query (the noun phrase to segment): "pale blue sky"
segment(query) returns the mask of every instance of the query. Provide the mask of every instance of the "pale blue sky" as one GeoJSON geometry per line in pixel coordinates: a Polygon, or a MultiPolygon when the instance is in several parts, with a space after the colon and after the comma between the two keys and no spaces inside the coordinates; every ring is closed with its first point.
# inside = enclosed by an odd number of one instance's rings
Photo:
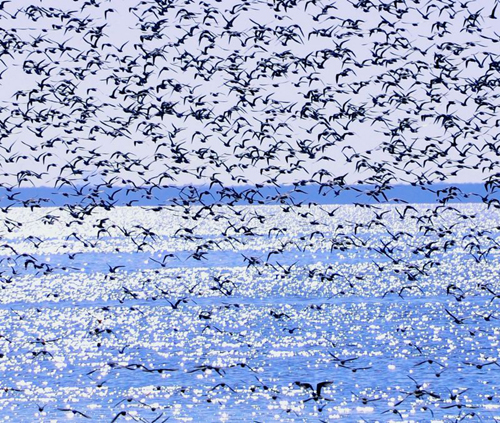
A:
{"type": "MultiPolygon", "coordinates": [[[[440,103],[427,103],[430,92],[410,78],[403,79],[398,88],[387,85],[395,79],[389,73],[414,72],[421,67],[420,80],[427,83],[439,76],[440,69],[422,69],[422,64],[432,64],[436,54],[441,54],[455,69],[456,80],[445,77],[449,88],[462,86],[485,74],[491,61],[498,60],[498,45],[485,37],[496,39],[497,20],[488,19],[495,1],[467,2],[468,10],[481,12],[481,33],[462,31],[466,12],[437,11],[436,7],[447,2],[407,3],[411,10],[400,19],[382,11],[362,13],[347,2],[303,2],[285,13],[273,11],[265,2],[256,2],[234,20],[231,30],[250,35],[255,34],[257,24],[275,28],[293,25],[299,41],[282,45],[276,37],[269,35],[268,44],[249,42],[244,46],[224,28],[234,2],[185,2],[161,17],[157,11],[145,12],[154,2],[145,2],[136,10],[137,1],[111,1],[79,10],[85,2],[67,2],[62,8],[69,14],[63,19],[40,16],[34,23],[15,11],[34,5],[50,13],[50,7],[61,8],[61,2],[43,0],[39,2],[18,1],[5,4],[5,9],[17,19],[3,15],[0,25],[14,37],[31,44],[1,56],[1,116],[3,120],[17,108],[33,118],[50,110],[63,114],[46,123],[26,122],[23,116],[10,116],[8,125],[20,124],[9,134],[3,133],[1,144],[7,148],[14,143],[12,152],[0,151],[5,158],[17,153],[28,157],[3,166],[3,172],[13,175],[24,169],[42,173],[45,166],[34,159],[46,151],[52,153],[45,159],[56,164],[39,180],[32,178],[33,183],[53,185],[63,166],[89,150],[96,150],[102,156],[76,164],[81,173],[75,180],[87,177],[94,182],[114,178],[142,183],[137,166],[113,175],[95,175],[95,161],[112,158],[119,166],[121,152],[150,166],[143,176],[145,180],[166,170],[176,179],[162,182],[179,184],[210,182],[209,176],[214,172],[226,183],[236,183],[238,176],[252,183],[264,182],[275,175],[277,168],[289,168],[286,148],[300,149],[300,143],[319,145],[325,142],[324,129],[310,114],[313,109],[330,120],[332,131],[353,133],[312,158],[305,154],[298,155],[303,170],[279,177],[280,184],[308,178],[322,168],[333,176],[348,174],[347,182],[355,183],[370,177],[370,171],[354,171],[354,163],[348,163],[345,157],[357,153],[366,155],[373,162],[399,164],[383,149],[389,128],[405,118],[412,129],[401,134],[402,142],[420,149],[433,142],[445,149],[453,135],[434,120],[437,114],[452,113],[459,117],[461,127],[471,118],[469,127],[479,129],[457,139],[459,151],[471,140],[480,147],[499,136],[494,116],[475,115],[481,97],[497,105],[498,86],[478,94],[468,91],[462,94],[438,84],[434,93],[443,96],[440,103]],[[239,65],[239,72],[258,72],[259,63],[268,58],[282,62],[288,70],[285,76],[265,76],[250,82],[260,99],[253,108],[239,105],[218,132],[216,123],[201,123],[193,117],[139,118],[130,125],[122,125],[130,116],[122,107],[135,108],[138,100],[133,94],[144,90],[143,104],[157,105],[164,101],[172,102],[180,113],[201,107],[217,116],[237,105],[236,83],[228,83],[231,63],[239,65]],[[180,57],[186,52],[197,58],[208,43],[207,39],[197,42],[203,30],[225,35],[210,52],[215,57],[206,63],[205,67],[220,66],[218,72],[206,82],[193,68],[184,69],[180,57]],[[189,151],[212,148],[227,166],[242,164],[247,167],[233,167],[231,179],[227,172],[213,166],[207,156],[203,160],[190,155],[190,164],[175,164],[168,143],[176,128],[180,130],[173,140],[189,151]],[[352,51],[343,53],[346,60],[331,58],[322,69],[303,68],[294,58],[308,58],[321,49],[334,49],[338,46],[352,51]],[[399,47],[387,53],[390,57],[407,56],[387,66],[356,66],[372,56],[372,52],[388,38],[399,47]],[[272,161],[252,166],[251,161],[237,156],[255,147],[265,150],[280,141],[283,149],[272,161]],[[276,116],[267,128],[271,137],[261,143],[246,129],[259,129],[275,108],[290,104],[290,111],[276,116]],[[364,107],[367,117],[347,126],[349,120],[331,118],[344,107],[364,107]],[[73,18],[92,20],[91,27],[106,25],[96,48],[92,47],[92,34],[86,29],[80,32],[73,18]],[[315,103],[306,115],[298,116],[308,102],[307,93],[312,90],[332,96],[324,108],[315,103]],[[27,111],[27,97],[15,97],[16,92],[32,90],[38,88],[47,98],[27,111]],[[152,72],[146,85],[141,85],[140,76],[146,59],[140,56],[155,51],[159,54],[146,71],[152,72]],[[30,60],[49,66],[50,75],[23,72],[30,60]],[[78,98],[96,108],[96,113],[84,122],[74,121],[83,115],[78,98]],[[163,39],[146,40],[139,38],[156,25],[162,27],[163,39]],[[174,43],[195,24],[195,38],[180,47],[174,43]],[[391,97],[408,94],[416,100],[397,108],[391,97]],[[137,57],[137,67],[129,74],[119,59],[128,55],[127,61],[137,57]],[[115,139],[96,130],[99,126],[120,131],[115,139]],[[69,71],[83,69],[93,60],[83,81],[69,71]],[[203,21],[204,11],[209,7],[222,11],[203,21]],[[193,176],[199,166],[207,166],[204,179],[193,176]],[[371,98],[384,94],[385,105],[377,107],[371,98]],[[112,76],[127,78],[135,74],[139,75],[116,86],[112,76]],[[384,19],[388,22],[380,26],[384,32],[399,31],[391,35],[372,31],[384,19]],[[326,4],[336,4],[325,15],[315,18],[326,4]],[[318,37],[312,31],[332,31],[329,37],[318,37]],[[443,32],[444,27],[448,32],[429,40],[432,31],[443,32]],[[353,95],[360,81],[371,81],[353,95]],[[149,134],[140,133],[151,124],[156,125],[149,134]],[[35,134],[39,126],[47,126],[39,138],[35,134]],[[58,51],[58,43],[75,50],[58,51]],[[477,55],[479,63],[465,60],[477,55]],[[155,132],[165,138],[152,140],[155,132]],[[414,113],[416,107],[423,108],[419,116],[414,113]],[[244,63],[237,58],[253,56],[244,63]],[[61,100],[75,97],[64,106],[61,100]],[[334,160],[318,160],[322,155],[334,160]],[[184,175],[176,167],[191,172],[184,175]],[[53,139],[61,139],[48,148],[53,139]],[[431,116],[422,121],[421,114],[431,116]],[[312,81],[305,78],[313,72],[312,81]],[[165,87],[157,88],[166,79],[165,87]]],[[[479,182],[497,170],[461,169],[449,182],[479,182]]],[[[437,166],[422,159],[416,159],[420,164],[409,162],[405,171],[430,174],[437,166]]],[[[452,148],[447,158],[439,158],[446,174],[457,168],[445,159],[462,159],[452,148]]],[[[395,170],[395,178],[399,183],[414,180],[414,174],[395,170]]],[[[463,157],[465,167],[477,163],[471,151],[463,157]]],[[[5,176],[3,182],[15,183],[16,176],[5,176]]],[[[70,168],[61,171],[63,176],[74,177],[70,168]]],[[[484,152],[493,159],[496,154],[484,152]]]]}

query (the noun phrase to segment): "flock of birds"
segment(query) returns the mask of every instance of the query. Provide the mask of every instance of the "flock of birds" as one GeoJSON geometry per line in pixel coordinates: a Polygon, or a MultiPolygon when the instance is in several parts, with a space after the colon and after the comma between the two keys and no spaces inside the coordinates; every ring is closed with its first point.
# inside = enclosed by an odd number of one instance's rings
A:
{"type": "MultiPolygon", "coordinates": [[[[312,418],[326,419],[349,401],[376,410],[379,419],[412,420],[439,415],[452,421],[481,418],[497,401],[494,375],[500,370],[496,325],[500,286],[494,277],[498,254],[500,165],[499,81],[500,61],[497,1],[348,0],[341,2],[315,0],[246,0],[241,2],[178,0],[91,0],[70,2],[1,0],[0,5],[0,261],[1,313],[18,331],[0,325],[0,370],[5,373],[0,402],[12,406],[17,396],[36,403],[39,418],[49,417],[46,407],[76,418],[97,418],[86,408],[39,402],[43,395],[14,384],[17,366],[36,361],[49,374],[61,365],[57,347],[71,355],[69,338],[37,333],[38,322],[66,322],[92,359],[74,358],[83,368],[104,355],[107,360],[80,376],[99,391],[113,374],[134,373],[128,384],[153,380],[148,396],[195,404],[196,387],[181,385],[166,394],[163,380],[192,378],[213,382],[198,396],[211,406],[221,408],[230,397],[244,395],[275,403],[302,395],[295,406],[286,403],[278,419],[312,418]],[[363,355],[350,326],[341,340],[312,341],[345,300],[353,308],[352,297],[379,301],[384,307],[428,307],[429,317],[444,322],[449,338],[430,333],[427,351],[416,323],[393,327],[416,361],[399,377],[398,397],[376,392],[375,381],[383,375],[375,361],[393,354],[385,344],[377,357],[363,355]],[[123,324],[138,324],[144,332],[167,320],[173,333],[154,353],[177,350],[174,338],[184,332],[183,342],[207,340],[219,357],[198,356],[199,362],[155,365],[153,358],[136,355],[137,363],[126,359],[136,336],[109,326],[108,314],[119,320],[123,311],[123,324]],[[266,343],[264,333],[302,353],[307,345],[319,354],[313,364],[322,380],[315,380],[313,369],[297,367],[300,377],[283,386],[279,370],[273,371],[256,351],[266,343]],[[435,194],[436,203],[423,207],[390,194],[401,183],[435,194]],[[81,327],[50,304],[86,302],[86,310],[69,309],[86,323],[81,327]],[[290,307],[258,304],[265,296],[302,297],[312,303],[289,302],[290,307]],[[431,388],[435,380],[457,377],[450,368],[467,375],[460,386],[447,385],[448,393],[431,388]],[[440,339],[452,344],[452,335],[471,344],[455,363],[453,348],[443,351],[440,339]],[[220,365],[226,352],[222,343],[244,349],[244,358],[220,365]],[[348,191],[360,199],[350,206],[326,206],[348,191]],[[482,192],[465,192],[456,182],[480,179],[482,192]],[[331,366],[346,373],[347,394],[330,374],[331,366]],[[52,196],[27,195],[47,185],[63,201],[56,205],[52,196]],[[13,304],[27,299],[39,305],[19,311],[13,304]],[[94,286],[79,280],[91,270],[94,286]],[[482,389],[473,381],[476,376],[492,387],[482,389]],[[418,303],[421,298],[441,298],[435,303],[418,303]],[[306,198],[312,188],[320,201],[306,198]],[[248,321],[248,334],[236,321],[248,321]],[[475,208],[457,204],[478,201],[475,208]],[[267,329],[259,334],[258,321],[267,329]]],[[[153,405],[136,393],[112,404],[110,420],[165,421],[174,403],[153,405]]],[[[372,342],[372,327],[365,325],[366,337],[372,342]]]]}

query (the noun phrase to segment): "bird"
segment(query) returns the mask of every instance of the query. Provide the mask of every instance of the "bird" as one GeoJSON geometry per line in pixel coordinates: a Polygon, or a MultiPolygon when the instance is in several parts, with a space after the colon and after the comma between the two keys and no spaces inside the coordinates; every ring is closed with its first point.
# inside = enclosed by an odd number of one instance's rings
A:
{"type": "Polygon", "coordinates": [[[80,416],[89,419],[91,419],[91,417],[77,410],[69,408],[58,408],[59,411],[68,412],[72,413],[75,416],[80,416]]]}
{"type": "MultiPolygon", "coordinates": [[[[50,407],[37,407],[49,420],[62,410],[76,417],[91,418],[63,403],[58,379],[69,362],[73,372],[103,377],[97,382],[83,378],[83,389],[113,390],[122,409],[111,420],[161,421],[168,390],[188,401],[193,380],[197,380],[197,397],[229,409],[250,392],[258,409],[271,410],[282,397],[309,395],[302,403],[314,400],[315,408],[285,406],[282,412],[306,421],[352,394],[358,404],[373,406],[373,419],[406,418],[405,402],[416,420],[445,419],[488,418],[476,395],[460,401],[474,379],[488,386],[487,376],[499,365],[495,356],[473,354],[488,349],[495,334],[496,277],[500,204],[498,70],[497,1],[442,0],[438,2],[351,0],[345,2],[295,1],[194,2],[90,0],[61,7],[37,2],[20,5],[11,0],[0,0],[0,83],[3,95],[0,107],[0,286],[6,306],[0,338],[0,360],[8,366],[17,356],[37,360],[36,371],[54,393],[50,407]],[[334,382],[292,384],[302,389],[288,392],[284,376],[266,356],[292,356],[297,375],[316,367],[331,380],[341,368],[360,376],[341,381],[337,398],[324,398],[323,390],[334,382]],[[366,391],[363,380],[384,370],[387,363],[414,384],[408,389],[398,387],[387,411],[379,406],[390,390],[366,391]],[[163,397],[150,404],[119,388],[124,371],[137,385],[163,397]],[[451,395],[434,392],[425,378],[434,374],[451,395]],[[456,372],[463,374],[462,386],[452,389],[456,372]],[[82,360],[90,354],[96,363],[88,370],[82,360]],[[170,378],[176,386],[159,385],[159,379],[170,378]],[[381,358],[365,365],[365,354],[381,358]],[[223,382],[208,380],[215,372],[223,382]]],[[[26,392],[18,386],[2,388],[12,401],[26,392]]],[[[18,411],[0,407],[0,414],[19,420],[18,411]]],[[[94,401],[105,412],[113,408],[101,396],[94,401]]],[[[46,404],[39,391],[30,396],[35,403],[46,404]]],[[[266,410],[259,419],[276,419],[266,410]]],[[[200,408],[195,404],[190,411],[195,419],[200,408]]]]}
{"type": "Polygon", "coordinates": [[[314,386],[309,383],[306,383],[298,381],[295,381],[294,384],[305,390],[311,394],[310,398],[304,401],[305,402],[312,400],[317,401],[321,399],[327,400],[329,401],[330,400],[324,397],[323,397],[321,392],[323,388],[327,387],[333,384],[335,382],[331,381],[327,381],[321,382],[316,384],[316,388],[312,387],[314,386]]]}

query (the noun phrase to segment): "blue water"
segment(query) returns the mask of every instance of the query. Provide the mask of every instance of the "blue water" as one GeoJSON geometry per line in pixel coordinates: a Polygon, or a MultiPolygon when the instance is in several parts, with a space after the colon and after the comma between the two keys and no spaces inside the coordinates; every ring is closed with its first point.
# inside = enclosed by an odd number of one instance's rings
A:
{"type": "MultiPolygon", "coordinates": [[[[462,213],[477,216],[467,220],[450,211],[435,217],[435,226],[443,229],[459,223],[445,236],[424,232],[410,216],[402,222],[392,205],[382,206],[391,212],[383,217],[388,230],[378,227],[354,229],[344,222],[369,222],[373,211],[343,205],[331,218],[321,208],[310,207],[311,216],[304,218],[295,213],[283,213],[278,206],[241,207],[244,225],[255,226],[255,236],[236,235],[232,244],[221,240],[228,221],[207,218],[193,230],[193,239],[180,239],[177,228],[195,226],[170,209],[158,213],[142,208],[119,208],[97,212],[82,225],[66,225],[71,218],[58,209],[13,210],[8,215],[24,225],[3,239],[17,251],[1,248],[2,294],[0,302],[0,419],[18,422],[86,420],[78,411],[95,421],[164,421],[335,421],[450,421],[463,418],[487,421],[500,418],[499,387],[499,300],[490,292],[500,292],[498,253],[493,249],[486,260],[476,261],[468,252],[466,233],[490,230],[481,237],[484,244],[497,240],[500,214],[480,204],[456,205],[462,213]],[[457,245],[430,255],[438,263],[411,283],[378,249],[391,238],[387,231],[410,233],[396,242],[394,256],[418,267],[430,259],[417,249],[435,241],[441,245],[453,239],[457,245]],[[112,225],[130,228],[139,225],[155,231],[141,250],[112,225]],[[332,249],[332,241],[341,233],[365,242],[344,251],[332,249]],[[320,399],[294,382],[316,384],[324,381],[333,382],[323,388],[320,399]],[[211,240],[217,242],[204,258],[189,257],[199,246],[211,240]],[[108,217],[109,235],[97,237],[96,222],[108,217]],[[46,213],[58,214],[61,220],[49,226],[39,220],[46,213]],[[35,270],[21,254],[28,254],[46,266],[35,270]],[[451,283],[463,290],[463,299],[446,292],[451,283]],[[264,223],[248,222],[255,211],[267,217],[264,223]],[[269,236],[269,229],[279,226],[288,231],[269,236]],[[268,252],[282,248],[283,252],[271,256],[266,266],[268,252]],[[311,232],[319,228],[324,235],[310,238],[311,232]],[[43,242],[37,247],[28,237],[37,237],[43,242]],[[257,266],[249,266],[246,258],[255,258],[257,266]],[[463,320],[459,325],[444,310],[463,320]],[[158,265],[165,254],[175,254],[158,265]],[[419,288],[399,290],[411,284],[419,288]],[[321,280],[321,273],[334,276],[321,280]],[[309,225],[314,218],[320,226],[309,225]]],[[[142,228],[134,228],[136,238],[143,239],[142,228]]],[[[422,214],[430,207],[424,204],[415,206],[422,214]]]]}
{"type": "Polygon", "coordinates": [[[171,205],[184,199],[191,204],[225,204],[229,202],[240,205],[285,204],[299,203],[336,204],[344,204],[363,203],[367,204],[440,203],[444,201],[452,203],[481,203],[483,197],[500,199],[498,193],[486,189],[484,184],[476,183],[414,185],[394,185],[384,190],[385,198],[381,195],[373,195],[374,187],[369,185],[351,185],[324,187],[314,183],[296,187],[290,185],[257,187],[248,185],[220,188],[203,185],[195,186],[166,186],[155,188],[149,194],[146,188],[134,189],[130,186],[100,187],[88,185],[76,188],[62,187],[26,187],[9,190],[0,187],[0,207],[23,205],[22,201],[26,202],[26,208],[32,204],[48,207],[71,205],[109,204],[115,206],[124,206],[131,202],[133,206],[146,206],[171,205]],[[200,200],[200,193],[205,193],[200,200]]]}

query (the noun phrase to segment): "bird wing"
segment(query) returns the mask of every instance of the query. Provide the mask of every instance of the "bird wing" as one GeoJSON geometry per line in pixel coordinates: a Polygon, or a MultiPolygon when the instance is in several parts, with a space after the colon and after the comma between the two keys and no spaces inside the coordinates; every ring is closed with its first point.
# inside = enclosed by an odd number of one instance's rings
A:
{"type": "Polygon", "coordinates": [[[317,384],[316,392],[318,395],[319,397],[321,394],[321,390],[325,387],[329,386],[333,384],[333,381],[325,381],[317,384]]]}
{"type": "Polygon", "coordinates": [[[298,381],[294,383],[296,384],[296,385],[304,389],[309,389],[314,392],[314,389],[312,385],[308,383],[303,383],[298,381]]]}

